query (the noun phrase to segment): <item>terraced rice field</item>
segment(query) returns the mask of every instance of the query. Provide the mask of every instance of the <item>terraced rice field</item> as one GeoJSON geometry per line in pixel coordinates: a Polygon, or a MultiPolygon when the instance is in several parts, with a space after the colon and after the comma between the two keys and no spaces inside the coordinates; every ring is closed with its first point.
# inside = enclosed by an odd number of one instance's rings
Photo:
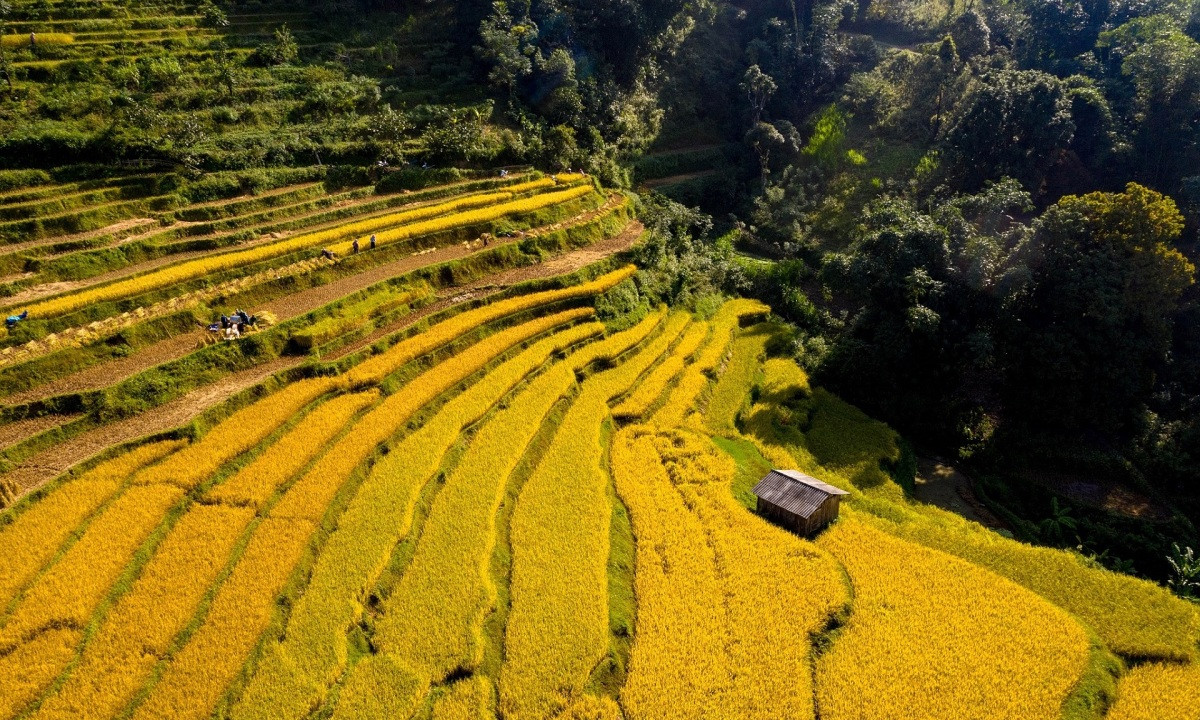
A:
{"type": "MultiPolygon", "coordinates": [[[[307,202],[275,227],[285,227],[222,253],[222,243],[178,253],[147,238],[116,247],[167,248],[160,254],[138,251],[132,256],[152,258],[82,280],[36,284],[35,272],[26,291],[9,296],[8,314],[30,311],[30,317],[0,342],[0,392],[7,395],[15,433],[10,446],[55,426],[39,409],[40,420],[25,422],[25,408],[67,402],[157,372],[173,372],[189,361],[212,334],[198,328],[241,304],[279,324],[272,333],[288,344],[286,352],[323,351],[358,337],[376,337],[375,328],[396,328],[412,311],[444,294],[484,273],[541,259],[514,249],[519,240],[532,252],[559,252],[617,235],[630,222],[628,201],[621,195],[604,196],[579,176],[542,177],[516,174],[504,179],[466,180],[411,193],[379,194],[365,187],[314,212],[307,202]],[[518,229],[512,236],[480,240],[481,235],[497,225],[518,229]],[[106,310],[96,302],[99,297],[113,298],[106,310]],[[326,248],[338,254],[333,261],[321,256],[326,248]],[[313,343],[310,326],[316,326],[321,342],[313,343]],[[370,248],[369,236],[376,235],[376,248],[370,248]],[[361,253],[350,246],[357,239],[361,253]]],[[[187,206],[187,213],[227,214],[220,222],[234,222],[263,213],[255,195],[187,206]]],[[[262,193],[272,203],[298,190],[321,201],[347,193],[326,194],[317,182],[262,193]]],[[[83,249],[65,254],[59,259],[85,265],[97,251],[83,249]]],[[[277,347],[240,365],[246,368],[276,359],[284,348],[277,347]]]]}
{"type": "MultiPolygon", "coordinates": [[[[103,75],[113,96],[141,92],[167,127],[198,116],[205,131],[190,149],[200,165],[273,169],[169,175],[141,166],[99,177],[93,172],[4,171],[0,200],[0,310],[28,317],[0,334],[0,677],[0,720],[580,719],[1013,720],[1198,720],[1200,613],[1159,586],[1093,567],[1069,552],[1030,547],[907,498],[884,469],[900,457],[896,433],[815,386],[790,358],[769,358],[769,307],[733,298],[709,316],[646,304],[613,318],[611,295],[642,297],[627,251],[641,236],[631,198],[577,174],[390,169],[344,175],[327,156],[363,157],[363,127],[337,128],[309,102],[312,87],[345,90],[355,79],[320,65],[327,58],[387,72],[392,97],[429,105],[437,33],[377,55],[368,36],[333,37],[313,15],[274,5],[241,6],[218,28],[190,4],[14,2],[3,43],[22,91],[70,93],[83,68],[103,75]],[[755,514],[748,485],[769,465],[798,468],[849,492],[840,521],[817,538],[799,538],[755,514]],[[248,64],[251,52],[287,23],[308,66],[248,64]],[[264,322],[238,339],[218,340],[207,325],[241,307],[264,322]],[[239,70],[219,81],[221,62],[239,70]]],[[[688,195],[708,184],[728,147],[649,156],[639,170],[644,183],[688,195]]],[[[97,132],[86,113],[65,114],[49,130],[97,132]]]]}
{"type": "MultiPolygon", "coordinates": [[[[296,367],[215,410],[186,437],[134,440],[56,479],[0,515],[0,604],[0,718],[663,718],[1099,718],[1194,718],[1197,614],[1160,588],[1070,561],[1067,553],[1029,548],[866,483],[855,462],[876,463],[890,452],[894,434],[816,389],[790,360],[761,361],[769,331],[752,323],[769,309],[751,301],[729,301],[709,319],[661,307],[612,332],[595,316],[594,299],[631,279],[636,268],[610,264],[569,281],[522,287],[485,303],[450,305],[414,328],[329,364],[315,353],[394,311],[436,288],[398,283],[358,291],[287,332],[305,338],[296,367]],[[810,471],[852,492],[841,521],[813,542],[760,519],[740,500],[747,453],[810,471]],[[809,422],[798,427],[793,413],[807,403],[809,422]],[[1081,600],[1103,592],[1110,604],[1081,600]]],[[[368,228],[404,243],[426,222],[510,206],[511,198],[465,195],[467,204],[321,231],[339,242],[368,228]]],[[[546,186],[528,197],[552,198],[563,190],[546,186]]]]}

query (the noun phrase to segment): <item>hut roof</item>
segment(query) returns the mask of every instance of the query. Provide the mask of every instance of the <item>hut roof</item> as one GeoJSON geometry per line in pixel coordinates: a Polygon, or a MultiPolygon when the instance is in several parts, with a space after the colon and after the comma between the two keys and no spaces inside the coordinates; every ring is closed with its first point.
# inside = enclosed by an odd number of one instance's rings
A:
{"type": "Polygon", "coordinates": [[[808,517],[829,497],[848,495],[849,493],[798,471],[773,469],[752,489],[755,495],[777,506],[795,514],[808,517]]]}

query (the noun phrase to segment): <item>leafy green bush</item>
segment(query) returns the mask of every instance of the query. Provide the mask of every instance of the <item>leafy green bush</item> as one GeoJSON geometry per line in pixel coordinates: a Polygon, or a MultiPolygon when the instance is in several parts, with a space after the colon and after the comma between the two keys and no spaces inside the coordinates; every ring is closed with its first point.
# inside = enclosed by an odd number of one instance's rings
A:
{"type": "Polygon", "coordinates": [[[52,182],[50,175],[42,170],[0,170],[0,191],[4,191],[52,182]]]}

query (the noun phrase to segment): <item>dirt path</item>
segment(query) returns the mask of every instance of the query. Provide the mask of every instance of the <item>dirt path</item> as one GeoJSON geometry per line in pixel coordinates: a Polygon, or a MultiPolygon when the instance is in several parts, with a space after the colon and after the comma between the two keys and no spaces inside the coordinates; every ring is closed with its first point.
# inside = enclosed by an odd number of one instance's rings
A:
{"type": "MultiPolygon", "coordinates": [[[[7,405],[20,405],[61,395],[105,388],[145,370],[180,358],[196,350],[206,338],[207,332],[199,329],[145,347],[126,357],[108,361],[47,383],[9,395],[1,401],[7,405]]],[[[255,314],[267,311],[274,313],[278,322],[297,317],[347,295],[398,275],[435,264],[463,257],[480,249],[476,241],[469,247],[458,244],[415,254],[324,285],[279,298],[253,310],[255,314]]],[[[447,293],[477,292],[483,284],[498,290],[526,280],[568,273],[629,247],[640,235],[643,229],[639,223],[635,223],[620,234],[587,247],[564,254],[538,265],[504,271],[475,283],[479,287],[452,288],[447,293]]],[[[592,211],[575,218],[579,223],[590,219],[599,211],[592,211]]],[[[520,241],[521,237],[504,239],[502,244],[520,241]]],[[[433,305],[442,308],[437,301],[433,305]]]]}
{"type": "Polygon", "coordinates": [[[919,458],[914,496],[916,500],[953,512],[987,527],[995,529],[1004,528],[1004,523],[986,508],[975,496],[970,479],[955,468],[932,459],[919,458]]]}
{"type": "Polygon", "coordinates": [[[50,415],[13,422],[0,426],[0,451],[15,444],[49,429],[81,417],[81,413],[72,415],[50,415]]]}
{"type": "Polygon", "coordinates": [[[27,279],[34,276],[37,273],[29,272],[20,272],[5,276],[0,277],[0,283],[12,283],[27,279]]]}
{"type": "MultiPolygon", "coordinates": [[[[120,233],[136,227],[153,224],[157,226],[157,222],[150,218],[139,217],[123,220],[94,230],[66,235],[60,235],[37,238],[23,242],[0,245],[0,253],[6,254],[13,253],[36,247],[78,241],[88,240],[103,235],[120,233]]],[[[49,258],[62,256],[54,255],[49,258]]]]}
{"type": "Polygon", "coordinates": [[[703,143],[695,145],[675,147],[670,147],[653,151],[646,154],[646,157],[662,157],[666,156],[690,154],[711,150],[711,149],[724,147],[728,143],[703,143]]]}
{"type": "Polygon", "coordinates": [[[126,419],[92,429],[29,458],[0,479],[12,483],[22,495],[58,476],[80,462],[112,446],[186,424],[205,410],[258,383],[274,373],[300,364],[305,358],[286,357],[224,377],[217,383],[199,388],[173,401],[126,419]]]}
{"type": "Polygon", "coordinates": [[[181,357],[198,348],[204,337],[204,332],[182,334],[148,346],[128,356],[105,362],[33,388],[11,394],[2,399],[5,405],[20,405],[64,394],[83,392],[109,386],[146,369],[181,357]]]}
{"type": "Polygon", "coordinates": [[[248,192],[229,197],[188,205],[185,209],[208,208],[230,205],[244,201],[273,197],[314,187],[319,184],[318,180],[304,183],[285,185],[256,193],[248,192]]]}
{"type": "MultiPolygon", "coordinates": [[[[405,257],[326,284],[277,299],[255,309],[254,313],[273,312],[280,321],[301,315],[347,295],[388,279],[422,268],[467,257],[485,247],[479,240],[475,240],[419,251],[405,257]]],[[[583,213],[567,221],[506,238],[494,238],[488,243],[489,248],[507,245],[566,226],[588,222],[598,214],[612,207],[613,198],[601,208],[583,213]]],[[[493,283],[495,278],[505,276],[504,271],[488,279],[493,283]]],[[[597,247],[611,241],[600,241],[592,247],[597,247]]],[[[554,275],[565,271],[559,270],[554,275]]]]}
{"type": "Polygon", "coordinates": [[[659,178],[650,179],[643,181],[642,185],[648,188],[657,188],[716,175],[719,171],[715,169],[705,170],[682,174],[659,178]]]}

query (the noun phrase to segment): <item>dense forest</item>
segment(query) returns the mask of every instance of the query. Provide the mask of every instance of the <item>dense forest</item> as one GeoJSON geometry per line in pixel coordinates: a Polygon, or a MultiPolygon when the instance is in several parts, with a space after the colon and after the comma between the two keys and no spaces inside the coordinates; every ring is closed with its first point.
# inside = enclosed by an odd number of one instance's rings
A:
{"type": "MultiPolygon", "coordinates": [[[[949,458],[974,476],[977,494],[1025,540],[1077,549],[1112,567],[1165,580],[1178,547],[1196,546],[1200,509],[1200,298],[1195,275],[1200,217],[1200,3],[1186,0],[640,0],[559,0],[311,2],[306,20],[239,25],[237,15],[259,3],[204,1],[192,10],[206,32],[179,34],[149,47],[130,34],[101,45],[56,41],[52,21],[92,12],[86,0],[38,0],[17,11],[0,1],[0,166],[0,183],[18,186],[40,171],[60,180],[96,178],[111,169],[156,173],[149,195],[179,191],[195,202],[216,191],[205,174],[236,168],[249,185],[293,167],[322,166],[331,178],[392,177],[399,188],[418,167],[531,165],[555,172],[581,168],[608,185],[643,189],[641,216],[656,233],[640,252],[662,298],[694,307],[720,292],[760,297],[790,324],[786,348],[818,382],[902,432],[913,454],[949,458]],[[1125,487],[1150,506],[1146,512],[1114,512],[1077,491],[1080,486],[1125,487]]],[[[171,35],[170,27],[133,29],[171,35]]]]}
{"type": "Polygon", "coordinates": [[[631,157],[642,178],[682,177],[663,191],[709,215],[667,210],[662,220],[676,241],[660,262],[674,294],[704,294],[698,278],[762,298],[794,323],[794,354],[821,383],[902,430],[919,451],[956,457],[979,475],[979,493],[1029,539],[1082,549],[1117,567],[1161,574],[1173,543],[1194,544],[1200,497],[1195,479],[1200,469],[1200,319],[1194,267],[1200,223],[1200,3],[1115,1],[865,2],[778,2],[644,8],[646,17],[547,3],[494,5],[477,50],[512,117],[539,117],[542,138],[567,138],[561,161],[614,175],[599,158],[631,157]],[[1180,510],[1146,523],[1069,500],[1072,482],[1119,483],[1180,510]],[[618,44],[630,57],[608,57],[610,32],[643,41],[618,44]]]}

